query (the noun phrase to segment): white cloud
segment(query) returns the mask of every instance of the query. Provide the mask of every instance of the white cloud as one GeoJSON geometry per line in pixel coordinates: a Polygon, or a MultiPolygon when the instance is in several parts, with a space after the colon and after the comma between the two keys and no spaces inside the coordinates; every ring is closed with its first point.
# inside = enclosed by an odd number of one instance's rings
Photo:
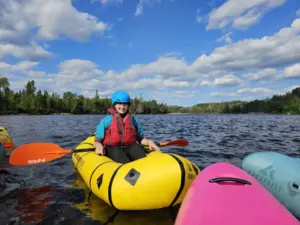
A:
{"type": "Polygon", "coordinates": [[[237,94],[232,92],[213,92],[209,94],[214,97],[217,96],[227,96],[232,97],[237,96],[237,94]]]}
{"type": "Polygon", "coordinates": [[[177,90],[179,91],[174,91],[176,92],[172,93],[172,97],[175,98],[190,98],[195,97],[198,93],[199,95],[200,91],[191,91],[177,90]]]}
{"type": "Polygon", "coordinates": [[[232,35],[232,32],[228,32],[226,33],[221,37],[217,39],[217,42],[223,42],[223,41],[228,44],[231,44],[232,42],[232,40],[230,36],[232,35]]]}
{"type": "Polygon", "coordinates": [[[277,66],[282,66],[299,61],[300,59],[300,39],[299,35],[300,31],[300,19],[295,19],[291,26],[292,27],[282,28],[279,32],[272,36],[266,36],[260,39],[245,39],[241,41],[217,48],[209,55],[203,54],[192,64],[192,70],[203,73],[218,69],[224,70],[243,71],[241,70],[252,69],[267,68],[277,66]]]}
{"type": "Polygon", "coordinates": [[[12,66],[12,70],[15,71],[27,71],[32,69],[38,65],[39,64],[38,62],[30,61],[21,61],[15,65],[12,66]]]}
{"type": "Polygon", "coordinates": [[[71,0],[50,0],[46,1],[40,0],[33,0],[23,1],[11,0],[4,3],[4,7],[0,9],[2,17],[0,25],[2,32],[1,38],[6,40],[15,35],[25,35],[31,30],[36,28],[40,38],[47,39],[55,39],[64,36],[74,40],[83,41],[87,40],[93,32],[103,32],[109,28],[107,24],[97,19],[98,18],[87,13],[80,12],[75,8],[73,6],[71,0]]]}
{"type": "MultiPolygon", "coordinates": [[[[193,94],[197,94],[190,91],[194,88],[208,87],[217,89],[209,95],[212,96],[239,96],[244,93],[271,94],[270,90],[264,87],[250,88],[243,88],[244,81],[240,76],[249,80],[259,80],[263,78],[276,78],[278,74],[286,75],[282,78],[299,76],[300,44],[300,19],[295,19],[291,26],[282,29],[276,34],[256,39],[248,39],[217,48],[208,55],[204,54],[199,57],[193,62],[188,63],[181,54],[176,53],[166,53],[161,55],[155,61],[143,64],[135,64],[120,71],[109,70],[104,72],[96,63],[87,60],[75,59],[68,60],[61,62],[58,66],[58,71],[51,74],[47,74],[42,71],[38,71],[38,63],[34,61],[23,61],[16,65],[0,62],[0,72],[5,71],[5,74],[17,74],[24,70],[27,75],[26,80],[30,77],[36,77],[38,82],[41,87],[46,87],[49,91],[58,92],[67,88],[75,92],[87,91],[84,94],[94,93],[96,89],[103,91],[101,92],[113,91],[117,88],[122,88],[128,91],[132,91],[140,89],[151,91],[156,91],[169,90],[174,97],[179,98],[193,94]],[[217,88],[222,87],[228,87],[229,90],[240,85],[238,93],[226,92],[219,92],[217,88]],[[276,67],[283,67],[282,72],[276,67]],[[185,89],[187,92],[180,91],[185,89]]],[[[13,85],[18,85],[15,80],[13,85]]]]}
{"type": "Polygon", "coordinates": [[[300,87],[300,84],[296,85],[289,86],[291,87],[277,89],[277,90],[272,93],[275,95],[284,95],[288,92],[291,92],[295,89],[300,87]]]}
{"type": "Polygon", "coordinates": [[[105,74],[101,71],[97,69],[97,65],[91,61],[85,60],[75,59],[71,59],[73,60],[67,60],[59,64],[59,73],[55,74],[51,74],[59,81],[59,83],[63,84],[71,82],[76,82],[80,81],[81,82],[91,78],[95,76],[100,76],[105,74]]]}
{"type": "MultiPolygon", "coordinates": [[[[165,77],[174,76],[178,76],[183,75],[187,73],[188,66],[186,62],[184,60],[175,58],[176,57],[160,57],[160,58],[153,62],[148,64],[136,64],[127,69],[123,72],[116,74],[115,74],[117,79],[125,78],[129,80],[135,80],[136,78],[148,75],[156,75],[154,74],[160,75],[165,77]]],[[[113,71],[109,72],[112,73],[113,71]]]]}
{"type": "MultiPolygon", "coordinates": [[[[110,98],[113,93],[114,92],[110,90],[104,91],[99,91],[98,89],[98,96],[101,98],[106,98],[106,97],[110,98]]],[[[81,94],[86,97],[91,98],[95,97],[96,93],[96,91],[94,90],[92,91],[86,90],[81,93],[81,94]]],[[[72,91],[71,89],[70,91],[72,91]]]]}
{"type": "Polygon", "coordinates": [[[277,70],[274,68],[265,68],[267,69],[260,70],[260,71],[256,73],[252,73],[244,74],[243,77],[248,79],[251,80],[259,80],[265,78],[271,78],[273,76],[274,78],[276,74],[277,76],[277,70]]]}
{"type": "Polygon", "coordinates": [[[300,10],[299,8],[296,12],[296,16],[298,16],[299,18],[300,14],[300,10]]]}
{"type": "Polygon", "coordinates": [[[13,56],[17,58],[31,60],[36,60],[48,58],[52,57],[53,55],[52,53],[47,51],[36,43],[32,43],[29,45],[24,46],[20,46],[8,43],[0,42],[0,59],[2,59],[8,56],[13,56]]]}
{"type": "Polygon", "coordinates": [[[235,28],[242,28],[244,29],[258,22],[261,17],[270,10],[276,7],[278,7],[284,4],[286,0],[254,0],[250,1],[238,0],[228,0],[222,5],[218,8],[213,10],[208,16],[208,21],[207,30],[212,29],[223,28],[231,25],[235,28]]]}
{"type": "Polygon", "coordinates": [[[204,81],[206,80],[202,81],[199,82],[200,86],[207,87],[213,87],[214,85],[214,83],[209,81],[204,81]]]}
{"type": "Polygon", "coordinates": [[[254,9],[251,9],[244,15],[235,19],[232,25],[234,28],[241,29],[246,29],[250,26],[256,24],[262,18],[263,14],[263,13],[254,9]]]}
{"type": "Polygon", "coordinates": [[[39,64],[38,62],[30,61],[21,61],[16,64],[10,64],[3,62],[0,61],[0,75],[5,76],[12,78],[22,77],[20,75],[20,74],[25,75],[23,74],[28,75],[32,77],[42,76],[42,74],[44,75],[47,73],[43,72],[33,71],[34,68],[39,64]]]}
{"type": "Polygon", "coordinates": [[[217,78],[216,78],[212,81],[206,80],[202,80],[200,78],[198,82],[200,86],[207,87],[231,87],[238,86],[243,84],[243,81],[239,78],[231,74],[221,77],[217,78]]]}
{"type": "Polygon", "coordinates": [[[291,66],[285,68],[284,73],[284,78],[296,78],[296,77],[300,78],[300,63],[296,63],[298,64],[295,64],[291,66]]]}
{"type": "Polygon", "coordinates": [[[300,87],[300,85],[294,85],[292,86],[284,89],[283,95],[284,94],[287,92],[290,92],[295,89],[300,87]]]}
{"type": "Polygon", "coordinates": [[[214,85],[217,86],[221,87],[232,86],[236,86],[242,84],[243,82],[242,80],[238,78],[233,75],[225,75],[224,77],[220,78],[216,78],[214,81],[214,85]]]}
{"type": "Polygon", "coordinates": [[[72,4],[71,0],[46,0],[31,0],[25,1],[11,0],[9,1],[2,1],[0,4],[0,13],[1,17],[0,24],[0,58],[11,56],[17,57],[23,59],[27,59],[32,60],[48,58],[53,55],[38,44],[38,39],[47,40],[57,39],[66,37],[78,41],[86,41],[94,33],[102,34],[106,30],[110,28],[108,24],[98,20],[98,18],[87,13],[79,12],[72,4]]]}
{"type": "Polygon", "coordinates": [[[256,87],[258,88],[244,88],[237,91],[237,93],[256,93],[268,95],[268,94],[272,94],[272,91],[269,89],[261,87],[256,87]]]}

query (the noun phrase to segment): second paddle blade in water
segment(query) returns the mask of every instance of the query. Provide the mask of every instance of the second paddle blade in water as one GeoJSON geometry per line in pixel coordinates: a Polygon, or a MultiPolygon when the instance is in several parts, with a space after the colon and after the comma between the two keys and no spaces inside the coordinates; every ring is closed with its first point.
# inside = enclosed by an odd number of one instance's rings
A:
{"type": "Polygon", "coordinates": [[[52,161],[72,152],[71,150],[65,150],[59,146],[53,143],[28,143],[30,144],[25,144],[15,149],[12,153],[10,157],[9,162],[11,165],[24,166],[40,164],[52,161]]]}

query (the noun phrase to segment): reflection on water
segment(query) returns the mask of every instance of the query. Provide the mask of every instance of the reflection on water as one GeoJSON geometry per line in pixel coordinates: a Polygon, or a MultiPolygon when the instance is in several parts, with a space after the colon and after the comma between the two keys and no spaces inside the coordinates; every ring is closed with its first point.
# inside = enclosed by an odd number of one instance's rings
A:
{"type": "Polygon", "coordinates": [[[124,225],[128,224],[129,225],[139,224],[148,225],[156,224],[159,225],[171,225],[175,222],[173,220],[176,215],[178,208],[168,208],[155,210],[139,211],[119,211],[111,207],[104,202],[89,191],[82,178],[78,174],[78,179],[76,179],[74,187],[82,188],[84,192],[85,197],[83,202],[74,205],[74,207],[84,213],[88,217],[100,222],[103,224],[124,225]]]}

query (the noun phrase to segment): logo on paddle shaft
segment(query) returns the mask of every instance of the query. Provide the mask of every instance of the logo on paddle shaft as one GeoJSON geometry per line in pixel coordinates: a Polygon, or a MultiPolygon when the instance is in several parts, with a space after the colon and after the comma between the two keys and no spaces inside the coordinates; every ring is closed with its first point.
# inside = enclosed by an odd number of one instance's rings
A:
{"type": "Polygon", "coordinates": [[[43,163],[46,162],[45,158],[41,158],[43,159],[36,159],[28,160],[28,163],[31,164],[43,163]]]}

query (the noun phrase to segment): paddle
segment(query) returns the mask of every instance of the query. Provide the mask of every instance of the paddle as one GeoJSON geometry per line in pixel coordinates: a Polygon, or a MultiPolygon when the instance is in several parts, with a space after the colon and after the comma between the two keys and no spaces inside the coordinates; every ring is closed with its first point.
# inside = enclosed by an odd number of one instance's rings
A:
{"type": "MultiPolygon", "coordinates": [[[[49,162],[62,157],[65,155],[74,153],[81,152],[95,151],[95,148],[68,150],[64,149],[58,145],[53,143],[37,142],[39,143],[30,143],[20,146],[14,150],[10,156],[9,161],[11,165],[21,166],[34,165],[49,162]]],[[[161,147],[168,146],[187,146],[189,142],[184,139],[179,139],[168,142],[155,143],[156,145],[161,147]]]]}

